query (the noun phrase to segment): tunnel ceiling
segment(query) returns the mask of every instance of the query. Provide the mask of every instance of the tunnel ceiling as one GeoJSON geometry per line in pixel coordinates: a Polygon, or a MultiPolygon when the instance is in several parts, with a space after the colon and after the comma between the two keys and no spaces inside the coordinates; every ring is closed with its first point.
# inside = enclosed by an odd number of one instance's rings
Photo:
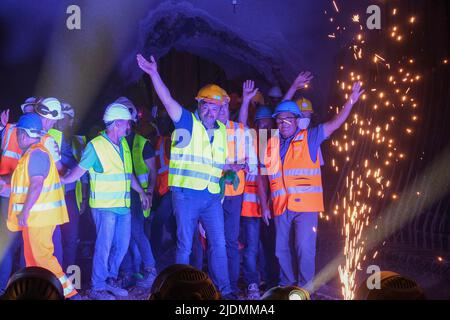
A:
{"type": "MultiPolygon", "coordinates": [[[[0,5],[0,22],[7,27],[2,39],[1,62],[18,73],[30,71],[22,67],[24,63],[36,56],[54,55],[48,61],[67,66],[73,64],[72,68],[57,66],[56,71],[71,73],[77,71],[76,61],[90,61],[89,57],[97,49],[96,44],[101,42],[108,51],[97,55],[112,56],[125,86],[136,81],[143,75],[134,62],[136,53],[153,54],[160,58],[173,48],[191,53],[211,61],[223,68],[229,78],[261,76],[268,85],[276,84],[286,88],[300,70],[310,70],[315,74],[315,81],[325,91],[329,86],[336,56],[345,43],[329,40],[330,27],[325,11],[332,13],[334,9],[331,0],[285,0],[281,1],[263,0],[236,0],[237,5],[233,6],[233,0],[210,1],[206,0],[178,1],[114,0],[76,1],[81,8],[82,30],[68,32],[64,25],[67,15],[65,8],[74,1],[64,0],[44,0],[38,3],[30,0],[28,6],[20,4],[14,0],[3,0],[0,5]],[[72,48],[77,49],[77,54],[88,57],[71,58],[72,48]],[[64,39],[60,45],[63,49],[51,42],[55,39],[64,39]]],[[[363,14],[366,1],[346,0],[345,4],[347,12],[352,12],[354,7],[363,14]]],[[[63,83],[58,78],[54,83],[63,83]]],[[[324,96],[322,91],[317,98],[324,96]]],[[[111,68],[112,64],[102,69],[111,68]]],[[[71,88],[63,88],[67,92],[71,88]]]]}
{"type": "MultiPolygon", "coordinates": [[[[331,66],[335,55],[340,47],[330,44],[327,37],[328,32],[324,10],[330,10],[330,1],[285,1],[278,3],[271,1],[240,1],[233,12],[232,1],[223,1],[208,5],[206,1],[164,1],[150,9],[146,17],[140,21],[137,51],[141,51],[161,57],[172,48],[189,52],[214,62],[223,68],[230,79],[242,76],[253,76],[255,70],[264,77],[268,83],[286,86],[300,70],[309,69],[319,74],[324,72],[326,66],[331,66]]],[[[123,66],[131,80],[135,80],[139,75],[139,71],[134,69],[133,54],[123,66]]]]}

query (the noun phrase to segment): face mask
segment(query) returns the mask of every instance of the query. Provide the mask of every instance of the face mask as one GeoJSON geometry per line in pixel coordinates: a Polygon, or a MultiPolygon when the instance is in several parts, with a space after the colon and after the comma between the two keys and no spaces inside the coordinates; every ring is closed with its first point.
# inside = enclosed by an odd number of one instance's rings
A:
{"type": "Polygon", "coordinates": [[[307,129],[310,123],[310,119],[308,118],[302,118],[298,119],[298,127],[302,130],[307,129]]]}

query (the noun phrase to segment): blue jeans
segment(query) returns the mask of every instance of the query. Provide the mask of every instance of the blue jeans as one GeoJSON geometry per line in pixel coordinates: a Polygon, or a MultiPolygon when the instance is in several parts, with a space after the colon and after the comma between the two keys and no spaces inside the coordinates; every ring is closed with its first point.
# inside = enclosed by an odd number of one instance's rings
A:
{"type": "Polygon", "coordinates": [[[145,269],[149,269],[155,267],[155,262],[149,240],[144,231],[145,218],[143,214],[142,206],[139,194],[132,190],[131,193],[131,232],[130,247],[125,258],[126,263],[124,267],[124,271],[129,273],[132,269],[135,272],[140,272],[141,263],[145,269]],[[130,269],[130,263],[132,264],[130,269]]]}
{"type": "Polygon", "coordinates": [[[155,260],[155,266],[158,273],[160,272],[170,265],[175,264],[175,260],[177,243],[177,231],[176,222],[173,210],[172,201],[172,193],[169,191],[161,197],[159,204],[156,209],[151,223],[150,242],[153,252],[155,260]]]}
{"type": "Polygon", "coordinates": [[[207,257],[208,261],[208,269],[212,280],[224,296],[231,293],[228,271],[227,267],[227,258],[225,246],[224,225],[223,211],[219,194],[212,194],[203,192],[201,198],[195,192],[186,192],[182,189],[172,192],[173,205],[175,216],[177,223],[177,240],[176,263],[189,264],[189,259],[191,252],[194,235],[198,227],[198,222],[201,222],[205,230],[208,243],[207,257]]]}
{"type": "Polygon", "coordinates": [[[131,230],[131,214],[117,214],[106,209],[91,208],[91,211],[96,227],[97,238],[95,244],[95,248],[93,260],[93,266],[91,280],[93,290],[104,290],[107,278],[112,278],[116,279],[118,276],[119,268],[128,249],[129,245],[131,230]]]}
{"type": "Polygon", "coordinates": [[[302,287],[309,286],[314,277],[315,271],[316,233],[313,228],[317,229],[318,221],[318,212],[293,212],[288,210],[281,215],[275,217],[276,235],[276,255],[280,264],[280,286],[291,285],[296,285],[302,287]]]}
{"type": "Polygon", "coordinates": [[[239,293],[238,284],[240,266],[239,241],[240,214],[241,212],[243,195],[238,195],[236,196],[227,196],[225,197],[222,205],[224,213],[225,239],[228,262],[228,270],[232,292],[239,293]]]}
{"type": "Polygon", "coordinates": [[[130,242],[128,250],[122,262],[120,269],[120,271],[126,274],[131,274],[138,273],[142,272],[140,268],[142,263],[142,259],[137,246],[136,242],[134,242],[131,237],[130,242]]]}
{"type": "Polygon", "coordinates": [[[200,238],[200,234],[198,230],[198,228],[194,233],[193,241],[192,250],[190,257],[190,264],[199,270],[203,270],[204,253],[204,249],[201,243],[200,238]]]}
{"type": "Polygon", "coordinates": [[[241,217],[241,241],[244,246],[243,253],[243,273],[244,279],[247,285],[254,283],[259,284],[259,275],[257,267],[258,252],[259,246],[259,241],[261,218],[251,217],[241,217]]]}
{"type": "Polygon", "coordinates": [[[62,266],[65,272],[68,266],[77,264],[76,263],[77,252],[79,240],[79,224],[80,216],[79,211],[76,200],[75,190],[70,190],[65,195],[65,199],[69,217],[69,222],[65,224],[61,225],[62,244],[63,252],[63,262],[62,266]]]}
{"type": "Polygon", "coordinates": [[[7,229],[6,223],[8,215],[8,210],[9,198],[4,197],[0,197],[0,208],[1,212],[0,229],[0,292],[6,289],[7,284],[12,273],[19,269],[15,266],[19,261],[19,267],[21,268],[25,267],[25,263],[23,251],[23,244],[21,232],[12,232],[7,229]]]}

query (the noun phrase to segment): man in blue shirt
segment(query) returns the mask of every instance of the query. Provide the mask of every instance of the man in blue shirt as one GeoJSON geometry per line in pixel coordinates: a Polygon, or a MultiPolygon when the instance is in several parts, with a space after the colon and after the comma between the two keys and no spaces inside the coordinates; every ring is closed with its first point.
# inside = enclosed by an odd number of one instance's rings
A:
{"type": "MultiPolygon", "coordinates": [[[[196,165],[183,170],[174,167],[173,161],[174,156],[172,151],[169,172],[169,186],[170,184],[170,175],[179,177],[184,173],[187,177],[185,181],[193,181],[188,177],[195,175],[202,185],[206,179],[208,187],[203,190],[195,189],[187,186],[181,187],[171,186],[173,204],[177,225],[177,240],[176,263],[189,264],[189,258],[192,248],[192,242],[200,221],[205,229],[209,246],[208,253],[209,272],[213,281],[221,292],[223,297],[230,299],[237,299],[231,292],[227,263],[227,259],[225,247],[224,224],[224,219],[220,193],[211,192],[210,187],[217,189],[217,183],[216,178],[207,173],[202,173],[195,171],[196,165]]],[[[203,143],[203,137],[209,137],[210,146],[202,145],[202,148],[211,149],[213,156],[219,154],[226,156],[226,132],[222,124],[218,124],[217,120],[221,106],[229,99],[224,90],[214,85],[210,86],[216,93],[204,99],[198,99],[199,103],[198,111],[195,115],[180,106],[178,102],[173,99],[168,89],[159,75],[156,62],[152,56],[149,62],[139,53],[137,60],[139,67],[150,76],[155,90],[166,109],[176,128],[176,132],[180,138],[172,144],[172,149],[192,148],[192,143],[203,143]],[[213,140],[222,137],[223,134],[225,141],[221,151],[212,148],[220,143],[213,140]],[[198,128],[199,121],[204,128],[194,134],[194,124],[198,128]]],[[[186,163],[199,162],[200,166],[208,169],[210,173],[215,172],[215,163],[207,163],[206,158],[199,159],[191,155],[186,155],[186,163]]],[[[226,169],[222,165],[222,170],[226,169]]]]}

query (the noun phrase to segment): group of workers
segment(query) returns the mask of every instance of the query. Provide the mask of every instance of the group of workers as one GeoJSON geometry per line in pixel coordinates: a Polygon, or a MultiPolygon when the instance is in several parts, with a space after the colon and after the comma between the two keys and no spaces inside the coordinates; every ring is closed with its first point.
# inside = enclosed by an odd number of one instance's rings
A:
{"type": "Polygon", "coordinates": [[[224,299],[240,299],[239,281],[242,268],[246,299],[260,299],[259,283],[263,279],[270,285],[294,285],[311,288],[315,270],[316,233],[319,213],[324,211],[322,183],[320,144],[344,123],[363,91],[359,82],[354,84],[352,93],[340,112],[331,120],[313,127],[309,125],[313,111],[310,101],[303,98],[292,100],[297,91],[308,85],[312,78],[309,72],[301,72],[284,96],[278,88],[269,91],[270,105],[264,105],[261,94],[250,79],[243,84],[242,101],[237,121],[230,120],[230,96],[219,86],[212,84],[202,87],[196,97],[198,106],[195,112],[190,112],[175,101],[158,73],[157,63],[152,56],[149,61],[139,54],[136,63],[149,76],[166,113],[158,121],[159,133],[155,145],[135,130],[138,119],[137,109],[129,99],[122,96],[107,106],[103,119],[106,128],[88,142],[86,137],[74,135],[74,108],[54,98],[28,98],[22,106],[23,114],[15,124],[8,123],[9,110],[1,114],[2,130],[0,174],[0,294],[4,290],[17,258],[24,258],[26,266],[39,266],[50,270],[60,279],[66,299],[81,299],[64,270],[76,263],[80,224],[80,215],[90,208],[96,232],[89,298],[109,301],[128,295],[122,276],[135,272],[142,274],[136,284],[149,289],[158,273],[171,264],[191,264],[202,270],[206,259],[208,273],[224,299]],[[146,232],[145,225],[150,218],[151,232],[146,232]]]}

